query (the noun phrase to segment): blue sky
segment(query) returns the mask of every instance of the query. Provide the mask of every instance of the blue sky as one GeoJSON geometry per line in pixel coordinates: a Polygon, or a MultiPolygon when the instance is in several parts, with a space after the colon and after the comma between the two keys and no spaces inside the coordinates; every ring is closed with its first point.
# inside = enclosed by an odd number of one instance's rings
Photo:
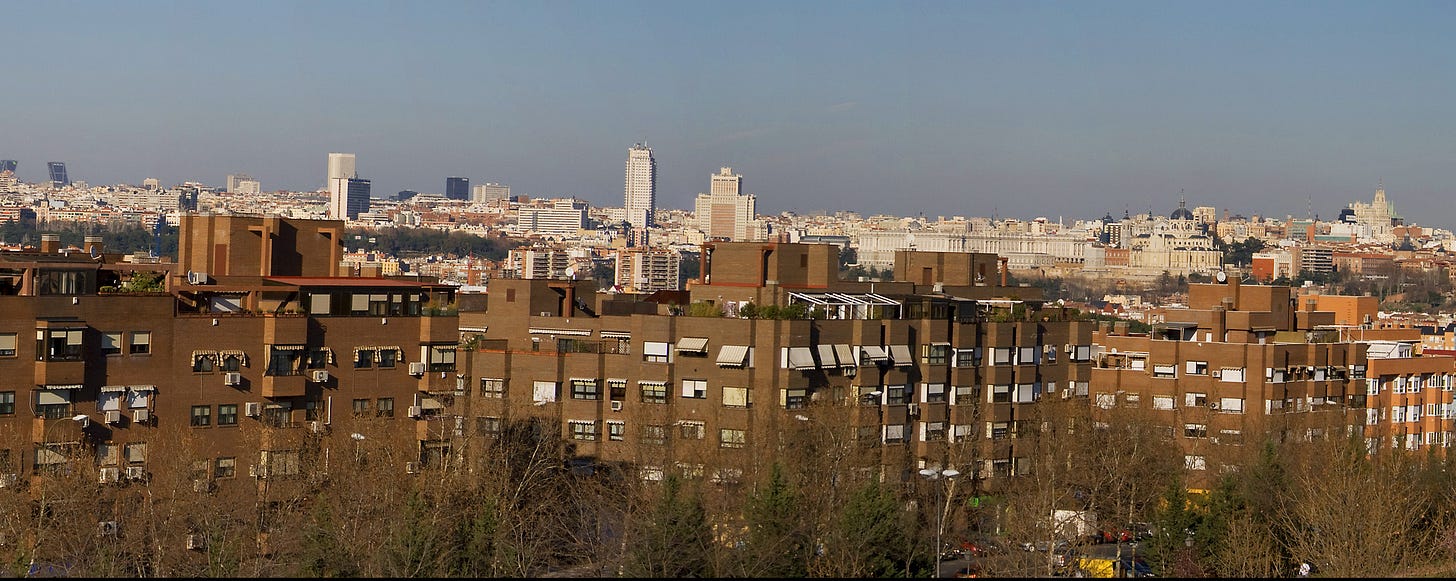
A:
{"type": "Polygon", "coordinates": [[[1334,217],[1349,201],[1369,200],[1379,179],[1400,213],[1416,224],[1455,227],[1456,37],[1449,31],[1456,2],[627,2],[433,2],[140,2],[10,1],[2,8],[0,158],[20,160],[20,178],[41,181],[46,160],[67,161],[72,177],[95,184],[198,181],[222,185],[226,173],[249,172],[269,190],[320,188],[328,151],[353,152],[378,196],[406,189],[440,193],[447,175],[506,183],[517,193],[538,196],[573,195],[600,205],[620,205],[626,149],[645,139],[659,163],[659,206],[688,208],[720,165],[734,166],[758,198],[760,213],[851,210],[863,213],[1075,218],[1175,208],[1181,189],[1190,203],[1246,214],[1334,217]]]}

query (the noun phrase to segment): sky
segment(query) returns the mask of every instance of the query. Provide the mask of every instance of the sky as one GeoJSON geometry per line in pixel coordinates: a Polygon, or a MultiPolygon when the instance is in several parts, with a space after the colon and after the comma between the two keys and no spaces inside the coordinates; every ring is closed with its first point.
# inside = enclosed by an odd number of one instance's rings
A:
{"type": "Polygon", "coordinates": [[[785,212],[1076,219],[1176,209],[1179,198],[1234,214],[1333,218],[1352,201],[1370,201],[1379,183],[1407,223],[1456,228],[1456,38],[1455,2],[1029,1],[554,1],[294,2],[10,0],[0,14],[0,159],[17,159],[22,180],[43,181],[46,161],[65,161],[72,179],[97,184],[198,181],[221,186],[229,173],[250,173],[269,191],[321,189],[328,152],[355,152],[360,177],[371,179],[376,198],[404,190],[441,193],[448,175],[510,185],[513,193],[538,197],[574,196],[600,206],[621,206],[627,150],[645,141],[658,160],[658,207],[689,209],[721,165],[735,168],[763,214],[785,212]]]}

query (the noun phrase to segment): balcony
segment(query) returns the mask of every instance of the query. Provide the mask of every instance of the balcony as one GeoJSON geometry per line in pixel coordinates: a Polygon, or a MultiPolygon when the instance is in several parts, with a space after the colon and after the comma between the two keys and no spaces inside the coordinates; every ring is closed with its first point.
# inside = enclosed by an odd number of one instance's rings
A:
{"type": "Polygon", "coordinates": [[[463,436],[464,424],[462,417],[450,415],[439,415],[431,417],[425,417],[416,422],[416,439],[422,441],[438,441],[463,436]]]}
{"type": "Polygon", "coordinates": [[[308,317],[302,314],[289,314],[280,313],[264,315],[264,343],[273,344],[305,344],[307,339],[308,317]]]}
{"type": "Polygon", "coordinates": [[[299,397],[305,395],[306,376],[300,375],[268,375],[263,378],[261,395],[266,398],[299,397]]]}
{"type": "Polygon", "coordinates": [[[439,315],[437,316],[425,316],[418,318],[420,326],[420,343],[446,343],[458,341],[460,337],[459,330],[459,315],[439,315]]]}
{"type": "Polygon", "coordinates": [[[84,360],[78,359],[76,360],[36,361],[34,367],[34,384],[39,385],[71,385],[84,383],[86,365],[84,360]]]}
{"type": "Polygon", "coordinates": [[[39,418],[34,419],[32,437],[34,442],[41,443],[47,442],[54,443],[74,443],[83,441],[85,434],[85,428],[82,423],[68,417],[55,419],[39,418]]]}

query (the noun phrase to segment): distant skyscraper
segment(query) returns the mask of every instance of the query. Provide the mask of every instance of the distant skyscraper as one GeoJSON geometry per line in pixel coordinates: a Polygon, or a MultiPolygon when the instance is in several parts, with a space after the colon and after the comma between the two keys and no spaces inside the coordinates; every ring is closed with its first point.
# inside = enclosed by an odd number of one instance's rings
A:
{"type": "Polygon", "coordinates": [[[257,182],[252,177],[246,174],[231,174],[227,176],[226,188],[226,192],[231,194],[246,193],[258,193],[256,192],[247,192],[241,191],[244,186],[244,182],[257,182]]]}
{"type": "Polygon", "coordinates": [[[47,164],[52,187],[56,188],[60,188],[71,185],[71,183],[68,177],[66,166],[64,162],[49,162],[47,164]]]}
{"type": "Polygon", "coordinates": [[[155,190],[160,189],[160,181],[156,178],[147,178],[143,180],[143,188],[150,190],[155,190]]]}
{"type": "Polygon", "coordinates": [[[756,218],[756,198],[753,194],[741,195],[742,176],[734,174],[731,167],[722,167],[718,173],[711,176],[710,193],[698,195],[695,201],[695,217],[698,227],[708,238],[741,241],[749,240],[752,221],[756,218]]]}
{"type": "Polygon", "coordinates": [[[16,170],[18,166],[18,160],[0,160],[0,172],[10,172],[13,174],[16,170]]]}
{"type": "Polygon", "coordinates": [[[652,150],[642,143],[637,143],[630,149],[626,167],[624,198],[625,220],[635,227],[650,227],[654,225],[654,220],[656,189],[656,165],[652,150]]]}
{"type": "Polygon", "coordinates": [[[445,198],[455,200],[468,200],[470,196],[469,178],[460,177],[447,177],[445,187],[445,198]]]}
{"type": "MultiPolygon", "coordinates": [[[[346,219],[353,216],[348,216],[349,201],[350,180],[357,177],[355,155],[351,153],[329,153],[326,174],[326,186],[330,196],[329,213],[330,217],[336,219],[346,219]]],[[[365,203],[367,211],[367,194],[365,203]]]]}
{"type": "Polygon", "coordinates": [[[491,182],[490,183],[475,185],[472,189],[471,200],[476,202],[510,198],[510,186],[491,182]]]}
{"type": "Polygon", "coordinates": [[[346,219],[350,220],[357,219],[360,213],[368,212],[370,208],[371,196],[371,181],[366,179],[349,178],[344,180],[344,188],[343,206],[337,215],[332,216],[336,219],[346,219]]]}

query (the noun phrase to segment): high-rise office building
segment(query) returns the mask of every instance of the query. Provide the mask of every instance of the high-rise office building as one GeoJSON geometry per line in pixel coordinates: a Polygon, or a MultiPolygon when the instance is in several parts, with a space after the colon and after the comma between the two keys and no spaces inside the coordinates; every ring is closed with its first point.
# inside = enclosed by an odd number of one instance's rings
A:
{"type": "Polygon", "coordinates": [[[453,200],[468,200],[470,192],[469,179],[462,177],[447,177],[445,185],[445,198],[453,200]]]}
{"type": "Polygon", "coordinates": [[[510,186],[497,183],[491,182],[490,183],[475,185],[472,189],[471,200],[476,202],[494,200],[504,200],[510,198],[510,186]]]}
{"type": "MultiPolygon", "coordinates": [[[[326,174],[326,184],[330,198],[329,211],[329,217],[336,219],[345,219],[352,216],[348,216],[348,210],[352,204],[350,202],[350,181],[357,177],[355,155],[351,153],[329,153],[326,174]]],[[[367,193],[364,201],[367,212],[367,193]]]]}
{"type": "Polygon", "coordinates": [[[695,218],[699,229],[709,239],[744,241],[750,240],[752,230],[751,225],[756,216],[756,198],[753,194],[741,195],[742,176],[734,174],[731,167],[722,167],[718,173],[711,176],[710,193],[698,195],[695,201],[695,218]]]}
{"type": "Polygon", "coordinates": [[[636,143],[629,151],[629,156],[626,164],[624,198],[625,220],[635,227],[650,227],[654,225],[657,168],[652,150],[642,143],[636,143]]]}
{"type": "Polygon", "coordinates": [[[336,208],[337,213],[333,217],[337,219],[345,219],[350,220],[357,219],[360,214],[370,211],[371,193],[371,181],[367,179],[350,178],[339,181],[343,184],[343,193],[340,206],[336,208]]]}
{"type": "Polygon", "coordinates": [[[48,171],[53,188],[60,188],[71,185],[71,183],[68,177],[66,166],[64,162],[48,162],[48,171]]]}
{"type": "Polygon", "coordinates": [[[160,189],[160,181],[156,178],[147,178],[143,180],[143,188],[149,190],[156,190],[160,189]]]}
{"type": "Polygon", "coordinates": [[[257,180],[246,174],[231,174],[227,176],[226,192],[232,194],[256,194],[261,192],[260,184],[257,180]]]}
{"type": "Polygon", "coordinates": [[[18,166],[18,160],[0,160],[0,172],[9,172],[13,174],[16,170],[18,166]]]}

